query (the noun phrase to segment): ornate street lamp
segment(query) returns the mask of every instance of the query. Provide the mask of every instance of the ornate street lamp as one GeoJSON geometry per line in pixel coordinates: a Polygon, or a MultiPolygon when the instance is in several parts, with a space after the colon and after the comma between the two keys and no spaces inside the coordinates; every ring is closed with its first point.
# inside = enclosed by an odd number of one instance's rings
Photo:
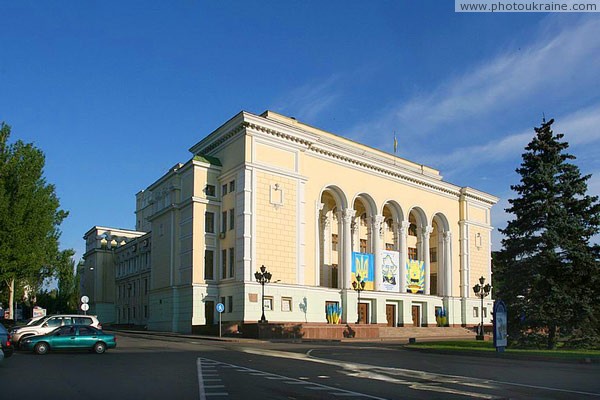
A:
{"type": "Polygon", "coordinates": [[[264,296],[264,287],[265,283],[269,283],[271,279],[272,274],[266,270],[266,266],[262,265],[259,272],[255,272],[254,276],[255,276],[257,282],[261,284],[262,288],[262,314],[261,319],[257,322],[262,323],[266,323],[268,322],[265,317],[264,296]]]}
{"type": "Polygon", "coordinates": [[[483,319],[483,299],[490,294],[492,287],[489,283],[484,286],[485,279],[482,275],[479,279],[480,283],[475,285],[473,288],[475,295],[481,299],[481,309],[480,313],[481,317],[481,322],[479,330],[478,328],[478,333],[476,337],[477,340],[484,340],[484,327],[483,329],[484,324],[483,319]]]}
{"type": "Polygon", "coordinates": [[[352,284],[354,290],[357,291],[358,295],[357,311],[358,315],[356,324],[360,324],[360,293],[364,290],[365,286],[365,282],[362,277],[358,273],[356,276],[356,281],[353,281],[352,284]]]}

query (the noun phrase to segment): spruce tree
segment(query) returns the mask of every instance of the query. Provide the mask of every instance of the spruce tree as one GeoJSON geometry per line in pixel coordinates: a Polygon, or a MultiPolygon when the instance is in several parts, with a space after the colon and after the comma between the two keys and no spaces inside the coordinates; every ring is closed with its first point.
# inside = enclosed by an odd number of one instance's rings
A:
{"type": "Polygon", "coordinates": [[[516,170],[521,176],[520,183],[510,187],[519,196],[509,200],[510,207],[506,211],[515,216],[501,232],[506,236],[502,241],[503,249],[497,254],[494,274],[497,279],[498,295],[507,303],[509,314],[509,334],[513,341],[541,340],[550,349],[555,347],[559,339],[571,344],[594,344],[599,338],[598,307],[600,275],[600,246],[591,243],[591,238],[600,231],[600,206],[597,196],[587,195],[587,185],[590,175],[582,176],[578,167],[571,162],[576,157],[566,152],[569,146],[563,139],[564,134],[554,134],[551,127],[554,120],[550,120],[535,129],[536,135],[525,149],[520,167],[516,170]]]}

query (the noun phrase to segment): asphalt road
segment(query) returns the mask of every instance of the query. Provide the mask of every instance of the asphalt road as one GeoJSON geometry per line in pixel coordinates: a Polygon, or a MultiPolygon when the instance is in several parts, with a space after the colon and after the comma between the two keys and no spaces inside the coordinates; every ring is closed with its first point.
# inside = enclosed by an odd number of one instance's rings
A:
{"type": "Polygon", "coordinates": [[[43,357],[21,351],[0,364],[0,399],[12,399],[165,399],[435,399],[600,399],[600,364],[560,363],[432,354],[403,350],[401,346],[392,344],[304,343],[299,344],[252,342],[231,343],[187,338],[148,336],[124,333],[118,335],[118,347],[102,355],[80,352],[49,353],[43,357]]]}

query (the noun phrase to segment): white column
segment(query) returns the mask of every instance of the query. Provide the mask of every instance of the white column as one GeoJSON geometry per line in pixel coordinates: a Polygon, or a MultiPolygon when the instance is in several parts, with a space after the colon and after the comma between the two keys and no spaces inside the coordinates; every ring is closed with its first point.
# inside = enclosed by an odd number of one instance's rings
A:
{"type": "Polygon", "coordinates": [[[441,294],[448,297],[452,296],[452,264],[451,243],[452,235],[450,231],[445,231],[442,236],[443,236],[442,256],[444,273],[444,293],[441,294]]]}
{"type": "Polygon", "coordinates": [[[343,237],[343,261],[342,288],[347,289],[351,288],[352,251],[352,242],[351,223],[356,211],[353,209],[345,209],[342,213],[343,237]]]}
{"type": "Polygon", "coordinates": [[[315,286],[321,286],[321,273],[323,265],[325,261],[325,235],[322,223],[322,211],[324,208],[324,203],[317,202],[316,207],[316,237],[315,235],[319,247],[317,253],[315,257],[315,264],[316,268],[315,275],[315,286]]]}
{"type": "Polygon", "coordinates": [[[381,291],[382,277],[382,265],[381,248],[382,225],[384,221],[384,217],[380,215],[376,215],[371,217],[371,228],[372,250],[374,257],[375,266],[374,267],[374,291],[381,291]]]}
{"type": "Polygon", "coordinates": [[[460,275],[461,279],[460,284],[460,294],[462,298],[467,299],[469,296],[469,238],[469,228],[465,221],[459,221],[460,229],[460,268],[461,266],[460,275]]]}
{"type": "Polygon", "coordinates": [[[429,249],[430,243],[430,236],[433,230],[432,226],[425,226],[422,230],[422,239],[421,243],[422,247],[422,254],[424,263],[425,271],[425,286],[424,291],[426,295],[430,295],[430,253],[429,249]]]}
{"type": "Polygon", "coordinates": [[[407,221],[402,221],[399,228],[400,264],[400,273],[399,271],[400,279],[400,293],[406,293],[407,289],[406,270],[406,264],[408,256],[407,239],[408,229],[411,224],[407,221]]]}

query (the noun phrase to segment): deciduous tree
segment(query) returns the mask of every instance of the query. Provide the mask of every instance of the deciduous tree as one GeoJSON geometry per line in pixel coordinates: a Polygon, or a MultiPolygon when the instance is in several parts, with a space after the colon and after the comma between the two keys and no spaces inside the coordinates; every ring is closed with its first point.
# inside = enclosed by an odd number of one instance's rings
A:
{"type": "Polygon", "coordinates": [[[38,282],[53,273],[52,269],[53,261],[57,259],[60,233],[59,226],[68,213],[62,210],[53,185],[46,182],[43,173],[45,158],[43,152],[31,143],[27,144],[19,140],[12,144],[7,143],[11,132],[10,126],[3,123],[0,126],[0,282],[8,287],[9,293],[10,314],[13,318],[15,283],[22,285],[38,282]]]}

